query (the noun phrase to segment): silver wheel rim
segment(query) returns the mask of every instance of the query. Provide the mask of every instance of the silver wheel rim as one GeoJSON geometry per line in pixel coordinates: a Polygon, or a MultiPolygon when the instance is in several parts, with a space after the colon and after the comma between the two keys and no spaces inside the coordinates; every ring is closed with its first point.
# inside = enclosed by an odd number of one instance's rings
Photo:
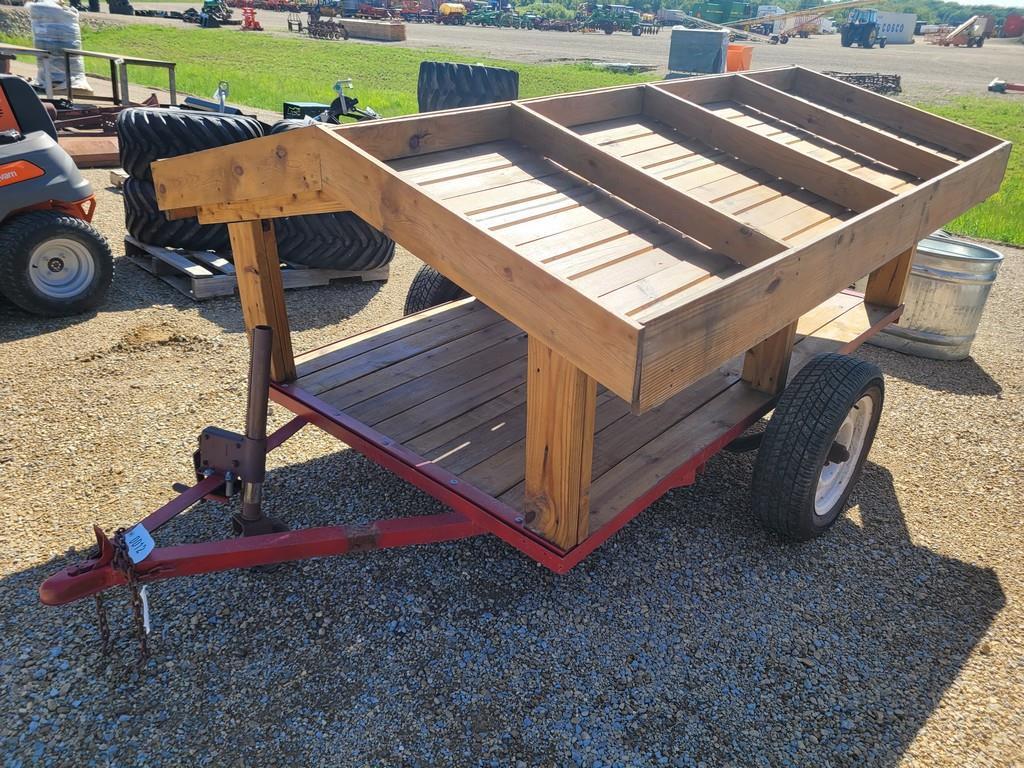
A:
{"type": "Polygon", "coordinates": [[[849,455],[845,461],[831,463],[827,460],[820,473],[815,495],[815,515],[821,517],[827,516],[833,509],[846,491],[852,481],[864,449],[874,410],[874,400],[868,395],[864,395],[851,408],[839,429],[833,442],[842,446],[849,455]]]}
{"type": "Polygon", "coordinates": [[[75,298],[86,290],[93,280],[96,268],[94,260],[87,246],[79,241],[71,238],[53,238],[38,245],[33,251],[29,260],[29,275],[33,286],[38,292],[51,299],[67,300],[75,298]]]}

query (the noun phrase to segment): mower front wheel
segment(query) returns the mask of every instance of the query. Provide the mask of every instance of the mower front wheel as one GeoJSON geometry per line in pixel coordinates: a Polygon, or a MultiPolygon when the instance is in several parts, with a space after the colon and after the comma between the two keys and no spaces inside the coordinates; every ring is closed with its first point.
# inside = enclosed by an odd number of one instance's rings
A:
{"type": "Polygon", "coordinates": [[[57,211],[33,211],[18,215],[0,226],[0,292],[12,303],[30,313],[52,317],[78,314],[95,308],[104,300],[113,277],[113,259],[108,242],[98,231],[85,221],[57,211]]]}

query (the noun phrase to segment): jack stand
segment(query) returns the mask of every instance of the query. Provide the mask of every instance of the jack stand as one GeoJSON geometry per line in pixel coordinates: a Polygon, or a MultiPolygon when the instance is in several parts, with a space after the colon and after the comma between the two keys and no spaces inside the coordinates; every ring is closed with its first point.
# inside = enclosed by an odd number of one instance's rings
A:
{"type": "Polygon", "coordinates": [[[288,528],[282,521],[264,515],[261,506],[266,469],[267,437],[266,432],[270,382],[271,355],[273,335],[272,329],[267,326],[256,326],[253,331],[248,383],[248,397],[246,415],[246,430],[242,452],[242,463],[244,468],[241,513],[232,517],[233,528],[244,537],[284,531],[288,528]]]}

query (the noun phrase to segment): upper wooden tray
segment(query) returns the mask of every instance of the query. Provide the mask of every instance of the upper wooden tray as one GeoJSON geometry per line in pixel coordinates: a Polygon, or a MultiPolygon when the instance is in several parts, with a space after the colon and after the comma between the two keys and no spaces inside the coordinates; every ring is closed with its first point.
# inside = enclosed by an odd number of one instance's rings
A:
{"type": "Polygon", "coordinates": [[[352,210],[642,411],[658,405],[734,356],[757,344],[997,190],[1007,163],[1009,143],[800,67],[608,89],[332,128],[312,127],[153,164],[160,207],[207,222],[226,222],[337,210],[352,210]]]}

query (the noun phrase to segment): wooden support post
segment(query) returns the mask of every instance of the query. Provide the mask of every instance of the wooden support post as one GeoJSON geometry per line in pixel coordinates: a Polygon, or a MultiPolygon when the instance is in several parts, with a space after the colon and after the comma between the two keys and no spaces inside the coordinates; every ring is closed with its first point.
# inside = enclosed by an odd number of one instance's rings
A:
{"type": "Polygon", "coordinates": [[[787,383],[790,360],[798,323],[793,322],[746,352],[743,368],[742,377],[749,385],[758,390],[773,395],[781,393],[787,383]]]}
{"type": "Polygon", "coordinates": [[[228,223],[237,281],[246,329],[251,338],[253,328],[258,325],[268,325],[273,331],[273,345],[271,359],[271,378],[275,381],[289,381],[297,378],[284,297],[281,272],[273,223],[270,219],[228,223]]]}
{"type": "Polygon", "coordinates": [[[902,304],[912,266],[916,248],[911,247],[870,274],[865,295],[865,302],[882,307],[894,308],[902,304]]]}
{"type": "Polygon", "coordinates": [[[569,550],[587,537],[589,530],[589,495],[591,482],[596,402],[596,381],[531,335],[528,347],[525,507],[529,526],[562,549],[569,550]]]}

